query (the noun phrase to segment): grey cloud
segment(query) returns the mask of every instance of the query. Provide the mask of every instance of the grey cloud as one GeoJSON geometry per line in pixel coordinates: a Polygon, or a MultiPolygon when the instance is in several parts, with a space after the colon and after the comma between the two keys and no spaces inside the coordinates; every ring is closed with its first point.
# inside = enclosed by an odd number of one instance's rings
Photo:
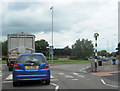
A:
{"type": "Polygon", "coordinates": [[[18,11],[19,10],[24,10],[30,7],[31,5],[31,3],[21,2],[9,2],[7,6],[7,9],[12,10],[18,11]]]}

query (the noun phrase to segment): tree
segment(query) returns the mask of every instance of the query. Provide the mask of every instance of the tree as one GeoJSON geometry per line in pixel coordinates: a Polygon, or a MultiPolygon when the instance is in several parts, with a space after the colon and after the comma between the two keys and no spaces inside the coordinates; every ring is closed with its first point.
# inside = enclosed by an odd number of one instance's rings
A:
{"type": "Polygon", "coordinates": [[[84,39],[81,40],[79,39],[75,41],[77,42],[73,44],[75,45],[72,45],[72,56],[74,56],[78,59],[85,59],[93,55],[94,51],[93,45],[91,39],[90,42],[87,38],[86,40],[84,39]]]}
{"type": "Polygon", "coordinates": [[[43,39],[35,41],[35,51],[38,53],[43,53],[44,55],[48,55],[48,51],[47,47],[49,46],[48,42],[43,39]]]}
{"type": "Polygon", "coordinates": [[[102,50],[98,52],[98,55],[101,56],[108,56],[106,57],[110,56],[110,53],[105,50],[102,50]]]}
{"type": "Polygon", "coordinates": [[[57,56],[70,56],[71,52],[71,50],[67,45],[66,47],[61,49],[56,49],[55,47],[54,51],[54,55],[57,56]]]}
{"type": "Polygon", "coordinates": [[[7,52],[8,40],[7,40],[3,42],[2,43],[2,55],[7,56],[7,52]]]}
{"type": "Polygon", "coordinates": [[[115,57],[117,56],[117,53],[115,52],[113,52],[109,55],[115,57]]]}

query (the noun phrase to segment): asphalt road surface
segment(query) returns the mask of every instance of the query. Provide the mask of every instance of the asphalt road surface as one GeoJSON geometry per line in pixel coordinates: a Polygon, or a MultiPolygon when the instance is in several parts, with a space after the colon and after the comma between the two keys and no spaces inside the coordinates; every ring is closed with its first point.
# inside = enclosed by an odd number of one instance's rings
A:
{"type": "Polygon", "coordinates": [[[7,66],[8,65],[4,64],[2,66],[2,75],[1,74],[0,76],[2,76],[2,85],[2,89],[52,89],[54,91],[58,91],[62,89],[118,89],[118,86],[117,81],[115,82],[109,80],[104,78],[93,75],[87,72],[86,69],[90,67],[90,64],[88,63],[86,64],[68,64],[53,66],[50,67],[51,73],[51,81],[50,85],[44,85],[39,83],[41,82],[36,82],[24,83],[17,87],[13,87],[12,82],[12,72],[8,71],[7,66]]]}

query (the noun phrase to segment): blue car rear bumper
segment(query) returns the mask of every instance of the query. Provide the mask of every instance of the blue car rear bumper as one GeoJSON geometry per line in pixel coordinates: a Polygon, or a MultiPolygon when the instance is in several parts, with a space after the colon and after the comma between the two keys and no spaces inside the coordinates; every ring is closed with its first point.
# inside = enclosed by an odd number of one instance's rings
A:
{"type": "Polygon", "coordinates": [[[18,70],[14,69],[13,74],[13,81],[19,81],[32,80],[50,80],[50,70],[48,69],[41,69],[37,71],[30,71],[18,70]]]}

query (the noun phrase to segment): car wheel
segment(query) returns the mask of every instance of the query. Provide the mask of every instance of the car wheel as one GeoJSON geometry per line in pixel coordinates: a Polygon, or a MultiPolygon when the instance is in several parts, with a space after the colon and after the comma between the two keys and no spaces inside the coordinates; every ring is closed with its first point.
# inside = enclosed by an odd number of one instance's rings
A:
{"type": "Polygon", "coordinates": [[[50,80],[46,80],[45,83],[45,85],[49,85],[50,84],[50,80]]]}
{"type": "Polygon", "coordinates": [[[14,81],[13,80],[13,85],[14,87],[18,86],[18,82],[14,81]]]}

